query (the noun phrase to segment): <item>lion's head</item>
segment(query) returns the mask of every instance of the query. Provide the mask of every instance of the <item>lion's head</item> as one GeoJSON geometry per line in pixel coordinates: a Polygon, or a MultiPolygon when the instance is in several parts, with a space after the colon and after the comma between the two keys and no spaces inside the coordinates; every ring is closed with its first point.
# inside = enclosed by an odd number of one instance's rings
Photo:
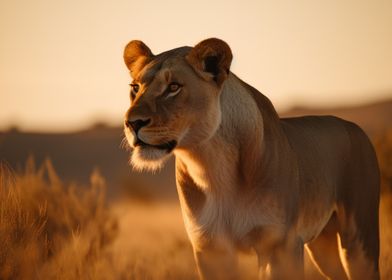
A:
{"type": "Polygon", "coordinates": [[[168,51],[155,56],[142,41],[131,41],[124,50],[124,59],[132,78],[130,95],[131,99],[131,105],[125,116],[124,128],[127,141],[132,150],[131,163],[136,169],[145,169],[154,170],[160,168],[174,149],[189,149],[211,138],[219,126],[221,118],[220,105],[220,93],[224,82],[228,76],[232,57],[231,50],[225,42],[215,38],[205,40],[193,47],[184,47],[168,51]]]}

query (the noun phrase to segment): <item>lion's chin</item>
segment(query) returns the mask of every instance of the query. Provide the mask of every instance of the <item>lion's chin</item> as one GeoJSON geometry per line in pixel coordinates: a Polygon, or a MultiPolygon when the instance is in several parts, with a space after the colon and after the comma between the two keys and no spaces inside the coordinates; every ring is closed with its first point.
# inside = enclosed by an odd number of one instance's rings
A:
{"type": "Polygon", "coordinates": [[[139,146],[134,148],[131,157],[130,162],[133,168],[139,171],[157,171],[161,169],[164,165],[166,161],[170,158],[171,153],[166,150],[149,147],[141,147],[139,146]]]}

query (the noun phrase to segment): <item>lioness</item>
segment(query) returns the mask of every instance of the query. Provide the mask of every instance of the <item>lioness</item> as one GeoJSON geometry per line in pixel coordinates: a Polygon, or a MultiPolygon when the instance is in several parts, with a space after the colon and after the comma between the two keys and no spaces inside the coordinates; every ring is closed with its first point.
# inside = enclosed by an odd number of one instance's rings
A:
{"type": "Polygon", "coordinates": [[[355,124],[330,116],[280,119],[271,103],[265,96],[230,72],[232,53],[225,41],[213,38],[202,41],[194,47],[182,47],[156,55],[141,41],[131,41],[125,48],[124,59],[133,79],[130,93],[131,105],[125,116],[125,134],[132,151],[130,162],[137,170],[154,170],[160,168],[171,154],[175,154],[177,187],[185,226],[193,247],[199,274],[202,279],[240,279],[236,269],[236,250],[254,249],[257,254],[260,275],[274,279],[300,279],[304,277],[303,264],[304,244],[316,265],[325,276],[335,279],[378,279],[379,235],[378,211],[379,203],[379,172],[373,147],[364,132],[355,124]]]}

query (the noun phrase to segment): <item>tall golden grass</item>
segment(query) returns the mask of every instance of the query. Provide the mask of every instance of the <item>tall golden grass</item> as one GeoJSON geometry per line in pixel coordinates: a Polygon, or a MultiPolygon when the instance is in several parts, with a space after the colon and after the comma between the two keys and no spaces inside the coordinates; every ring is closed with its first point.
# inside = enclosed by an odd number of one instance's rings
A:
{"type": "MultiPolygon", "coordinates": [[[[58,178],[51,163],[47,161],[37,169],[31,159],[23,173],[14,174],[4,164],[0,169],[0,279],[160,279],[198,279],[191,247],[185,232],[178,203],[146,203],[125,200],[108,205],[105,204],[105,182],[98,172],[92,173],[90,186],[80,186],[73,184],[65,184],[58,178]]],[[[382,195],[380,211],[381,247],[380,266],[382,279],[392,279],[392,195],[386,192],[382,195]]],[[[257,261],[254,255],[240,255],[240,269],[243,279],[257,279],[257,261]]],[[[306,259],[308,279],[323,279],[306,259]]]]}
{"type": "Polygon", "coordinates": [[[0,279],[100,279],[101,272],[99,267],[103,261],[110,262],[110,257],[103,258],[106,248],[116,236],[116,222],[105,206],[104,181],[96,171],[91,177],[91,186],[85,188],[74,185],[65,186],[56,174],[50,162],[46,161],[38,170],[30,159],[23,174],[16,175],[3,163],[0,170],[0,279]]]}

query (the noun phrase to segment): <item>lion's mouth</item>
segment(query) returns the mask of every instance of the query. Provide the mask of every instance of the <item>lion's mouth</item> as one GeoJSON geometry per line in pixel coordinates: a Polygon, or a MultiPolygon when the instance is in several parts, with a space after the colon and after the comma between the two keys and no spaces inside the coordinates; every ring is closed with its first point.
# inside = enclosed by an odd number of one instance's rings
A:
{"type": "Polygon", "coordinates": [[[162,144],[156,145],[149,144],[144,142],[138,138],[136,138],[136,140],[133,144],[134,147],[150,147],[162,150],[166,150],[169,154],[177,145],[177,141],[175,140],[170,141],[162,144]]]}

